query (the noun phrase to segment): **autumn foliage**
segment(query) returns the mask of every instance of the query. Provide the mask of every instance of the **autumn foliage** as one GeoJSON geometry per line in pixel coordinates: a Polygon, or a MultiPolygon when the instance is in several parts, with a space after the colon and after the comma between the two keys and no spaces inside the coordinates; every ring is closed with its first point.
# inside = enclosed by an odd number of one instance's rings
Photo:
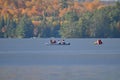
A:
{"type": "MultiPolygon", "coordinates": [[[[89,28],[90,26],[92,27],[96,27],[96,23],[98,25],[99,22],[100,24],[104,23],[102,21],[106,18],[103,18],[103,12],[106,16],[106,10],[107,10],[109,10],[108,6],[108,5],[101,1],[97,0],[0,0],[0,37],[15,37],[20,38],[37,37],[52,37],[50,36],[58,37],[62,37],[60,36],[67,37],[79,37],[83,36],[92,37],[97,37],[97,35],[94,35],[95,31],[98,32],[97,30],[100,28],[89,28]],[[98,17],[100,20],[97,22],[98,17]],[[107,9],[105,10],[104,11],[105,7],[107,9]],[[85,32],[86,34],[82,34],[85,32]],[[100,11],[101,13],[98,12],[100,11]],[[75,35],[77,34],[78,36],[75,35]]],[[[115,16],[119,12],[116,7],[116,13],[114,13],[114,11],[110,13],[109,14],[105,21],[108,20],[109,17],[115,16]]],[[[117,29],[120,29],[119,26],[119,24],[120,22],[117,21],[117,29]]],[[[116,21],[118,19],[115,17],[116,21]]],[[[116,25],[116,23],[113,24],[116,25]]]]}
{"type": "Polygon", "coordinates": [[[66,13],[72,10],[74,10],[79,13],[82,12],[88,11],[92,11],[96,9],[100,9],[100,8],[104,7],[104,4],[102,3],[98,0],[94,0],[91,2],[85,1],[87,2],[82,2],[67,0],[67,2],[66,2],[68,6],[69,7],[63,8],[62,8],[61,4],[62,4],[61,0],[0,0],[0,16],[5,16],[9,15],[10,17],[15,19],[20,17],[25,14],[26,14],[30,17],[41,16],[47,16],[45,17],[53,16],[53,15],[57,17],[61,17],[66,13]]]}

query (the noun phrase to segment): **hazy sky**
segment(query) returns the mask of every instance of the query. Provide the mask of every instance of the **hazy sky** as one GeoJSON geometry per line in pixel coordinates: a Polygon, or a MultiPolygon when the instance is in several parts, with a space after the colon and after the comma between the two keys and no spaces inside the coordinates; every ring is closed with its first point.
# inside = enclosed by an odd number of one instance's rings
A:
{"type": "Polygon", "coordinates": [[[120,0],[100,0],[103,1],[120,1],[120,0]]]}

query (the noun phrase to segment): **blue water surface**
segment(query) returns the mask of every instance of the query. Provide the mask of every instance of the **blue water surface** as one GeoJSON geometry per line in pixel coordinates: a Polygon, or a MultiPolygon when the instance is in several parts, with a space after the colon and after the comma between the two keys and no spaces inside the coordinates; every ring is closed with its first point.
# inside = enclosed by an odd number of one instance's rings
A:
{"type": "MultiPolygon", "coordinates": [[[[97,40],[96,38],[74,39],[65,39],[66,41],[71,43],[71,45],[45,45],[49,42],[50,38],[39,38],[35,39],[29,38],[31,39],[0,39],[0,80],[120,80],[120,39],[118,38],[108,38],[100,39],[104,42],[103,43],[102,45],[95,45],[92,43],[97,40]]],[[[60,38],[55,39],[59,41],[60,38]]]]}
{"type": "MultiPolygon", "coordinates": [[[[119,38],[111,38],[105,39],[107,38],[101,39],[103,42],[103,44],[101,45],[96,45],[92,44],[98,39],[94,38],[76,39],[65,39],[66,41],[71,43],[71,45],[46,45],[46,43],[48,43],[50,39],[48,38],[42,39],[44,38],[38,38],[36,39],[0,39],[0,65],[60,65],[68,65],[91,64],[117,64],[115,65],[120,64],[120,42],[119,44],[120,40],[119,38]]],[[[56,40],[60,40],[58,37],[56,40]]]]}

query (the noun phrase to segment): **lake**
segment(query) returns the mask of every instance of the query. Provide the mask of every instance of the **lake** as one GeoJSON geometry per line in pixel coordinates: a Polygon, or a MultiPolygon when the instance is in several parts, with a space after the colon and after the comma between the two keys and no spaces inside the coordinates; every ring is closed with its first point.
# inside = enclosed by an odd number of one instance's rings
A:
{"type": "MultiPolygon", "coordinates": [[[[49,42],[50,38],[38,38],[34,39],[30,38],[31,39],[0,39],[0,80],[120,80],[120,39],[118,38],[102,38],[103,44],[101,45],[96,45],[92,44],[98,39],[94,38],[81,38],[79,39],[75,38],[65,39],[66,42],[70,42],[72,44],[70,45],[47,45],[45,44],[49,42]]],[[[60,38],[55,39],[60,41],[60,38]]]]}

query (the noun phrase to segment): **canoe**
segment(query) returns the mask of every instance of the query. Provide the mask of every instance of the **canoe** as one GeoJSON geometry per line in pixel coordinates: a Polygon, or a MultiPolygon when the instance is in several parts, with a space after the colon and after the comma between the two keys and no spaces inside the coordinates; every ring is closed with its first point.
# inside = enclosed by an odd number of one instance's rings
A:
{"type": "Polygon", "coordinates": [[[52,43],[46,43],[46,45],[70,45],[70,43],[66,43],[62,44],[56,43],[50,44],[52,43]]]}

